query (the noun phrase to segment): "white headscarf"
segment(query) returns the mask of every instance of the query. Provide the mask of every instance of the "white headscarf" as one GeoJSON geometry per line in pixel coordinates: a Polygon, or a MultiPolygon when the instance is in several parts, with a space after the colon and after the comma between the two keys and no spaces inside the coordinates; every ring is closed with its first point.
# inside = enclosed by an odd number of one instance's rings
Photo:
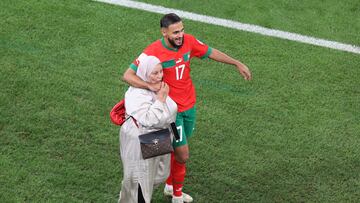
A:
{"type": "Polygon", "coordinates": [[[138,70],[137,68],[136,75],[139,77],[143,80],[147,82],[149,81],[149,77],[156,65],[160,63],[160,61],[157,57],[153,56],[149,56],[145,54],[141,54],[138,59],[139,61],[138,70]]]}
{"type": "MultiPolygon", "coordinates": [[[[138,88],[130,86],[128,90],[125,94],[125,106],[127,114],[133,116],[136,120],[142,119],[139,114],[143,114],[145,110],[146,111],[156,111],[151,114],[147,115],[155,115],[156,119],[154,120],[161,118],[164,114],[166,112],[172,115],[171,118],[175,118],[177,110],[177,106],[175,102],[168,96],[166,99],[166,109],[162,102],[158,101],[157,102],[156,93],[150,90],[146,89],[138,88]],[[149,105],[153,105],[153,107],[149,109],[149,105]],[[154,109],[156,109],[163,109],[160,111],[154,109]]],[[[152,72],[156,66],[161,61],[157,57],[149,56],[145,54],[141,54],[138,58],[138,66],[136,74],[139,77],[143,80],[149,82],[149,77],[152,72]]],[[[155,121],[152,119],[146,118],[144,122],[155,121]]]]}

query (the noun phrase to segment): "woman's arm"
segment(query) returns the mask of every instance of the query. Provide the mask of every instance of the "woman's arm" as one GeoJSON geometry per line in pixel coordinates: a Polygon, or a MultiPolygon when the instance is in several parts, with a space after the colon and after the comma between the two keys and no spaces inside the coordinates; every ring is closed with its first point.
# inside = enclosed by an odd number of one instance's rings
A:
{"type": "Polygon", "coordinates": [[[149,127],[155,126],[168,120],[169,114],[166,103],[166,99],[168,95],[169,89],[168,85],[166,83],[162,82],[160,90],[156,94],[156,100],[152,101],[153,99],[152,92],[144,90],[140,90],[138,89],[129,94],[126,95],[126,100],[125,104],[129,103],[127,109],[128,114],[134,117],[142,126],[149,127]]]}

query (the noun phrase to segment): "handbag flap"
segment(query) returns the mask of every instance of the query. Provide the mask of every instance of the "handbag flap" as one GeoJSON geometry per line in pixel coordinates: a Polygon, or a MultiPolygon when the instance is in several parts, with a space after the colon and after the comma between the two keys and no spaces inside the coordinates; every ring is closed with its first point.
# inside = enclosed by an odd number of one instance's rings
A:
{"type": "Polygon", "coordinates": [[[170,135],[170,132],[168,128],[160,130],[159,131],[155,131],[140,135],[139,136],[140,143],[149,144],[154,143],[154,139],[158,139],[158,142],[160,142],[164,140],[169,139],[170,135]]]}

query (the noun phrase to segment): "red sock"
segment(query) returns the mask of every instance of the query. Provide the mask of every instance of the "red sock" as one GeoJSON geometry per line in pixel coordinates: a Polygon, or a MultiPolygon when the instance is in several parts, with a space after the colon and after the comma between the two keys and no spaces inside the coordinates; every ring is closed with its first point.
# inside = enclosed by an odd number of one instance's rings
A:
{"type": "Polygon", "coordinates": [[[171,168],[169,176],[166,181],[166,184],[170,185],[174,184],[173,183],[172,168],[174,164],[173,163],[175,159],[174,156],[174,152],[171,152],[171,157],[170,166],[170,170],[171,168]]]}
{"type": "Polygon", "coordinates": [[[175,160],[173,162],[173,166],[171,167],[171,171],[173,179],[173,195],[176,196],[182,196],[182,191],[183,183],[185,178],[186,170],[186,165],[185,163],[181,163],[175,160]]]}

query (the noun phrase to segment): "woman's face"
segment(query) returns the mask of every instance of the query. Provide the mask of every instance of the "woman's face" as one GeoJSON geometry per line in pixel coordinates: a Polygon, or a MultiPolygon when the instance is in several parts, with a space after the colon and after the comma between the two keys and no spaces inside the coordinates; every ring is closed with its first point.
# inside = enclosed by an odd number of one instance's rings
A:
{"type": "Polygon", "coordinates": [[[152,83],[157,83],[162,81],[163,75],[163,70],[161,64],[157,64],[154,68],[152,72],[150,73],[149,78],[149,82],[152,83]]]}

